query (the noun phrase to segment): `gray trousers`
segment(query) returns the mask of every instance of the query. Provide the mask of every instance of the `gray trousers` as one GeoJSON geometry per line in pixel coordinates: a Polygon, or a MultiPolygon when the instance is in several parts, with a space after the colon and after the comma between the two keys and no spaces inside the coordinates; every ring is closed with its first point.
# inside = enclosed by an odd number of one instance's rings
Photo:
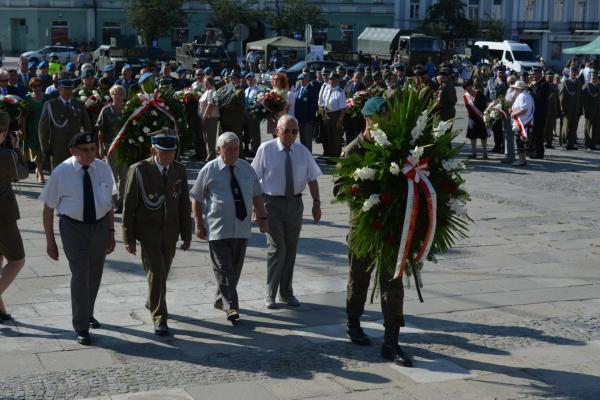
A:
{"type": "Polygon", "coordinates": [[[108,218],[104,218],[96,224],[85,224],[73,221],[65,217],[59,217],[59,228],[64,251],[67,258],[72,275],[70,284],[71,290],[72,319],[73,327],[76,331],[88,330],[90,319],[93,315],[95,302],[101,281],[108,242],[109,233],[108,218]]]}
{"type": "Polygon", "coordinates": [[[514,132],[512,129],[512,122],[511,118],[509,118],[504,120],[504,127],[505,149],[505,155],[508,160],[515,160],[515,141],[514,132]]]}
{"type": "Polygon", "coordinates": [[[299,123],[300,138],[300,142],[312,153],[312,147],[313,137],[315,137],[316,127],[316,121],[310,121],[303,123],[299,123]]]}
{"type": "Polygon", "coordinates": [[[228,239],[214,240],[209,241],[209,250],[214,272],[218,287],[216,293],[215,302],[222,301],[224,310],[239,310],[239,303],[237,291],[237,286],[241,273],[245,256],[248,240],[239,238],[232,238],[228,239]]]}
{"type": "Polygon", "coordinates": [[[205,143],[207,152],[207,161],[211,160],[216,158],[216,144],[218,133],[219,122],[219,118],[207,118],[207,120],[201,124],[205,143]]]}
{"type": "Polygon", "coordinates": [[[256,120],[250,111],[245,113],[244,132],[244,140],[245,150],[249,150],[249,149],[255,153],[257,152],[260,146],[261,142],[260,121],[256,120]]]}
{"type": "MultiPolygon", "coordinates": [[[[114,178],[117,183],[118,191],[118,201],[122,203],[124,196],[126,179],[127,177],[128,168],[125,164],[117,164],[116,159],[114,152],[108,159],[108,163],[113,173],[114,178]]],[[[107,153],[110,147],[111,143],[104,143],[105,153],[107,153]]]]}
{"type": "Polygon", "coordinates": [[[267,213],[269,228],[267,235],[268,246],[267,251],[267,285],[266,296],[275,298],[278,290],[281,298],[288,299],[293,295],[292,281],[298,241],[300,236],[304,208],[301,196],[290,198],[265,196],[265,205],[267,213]]]}

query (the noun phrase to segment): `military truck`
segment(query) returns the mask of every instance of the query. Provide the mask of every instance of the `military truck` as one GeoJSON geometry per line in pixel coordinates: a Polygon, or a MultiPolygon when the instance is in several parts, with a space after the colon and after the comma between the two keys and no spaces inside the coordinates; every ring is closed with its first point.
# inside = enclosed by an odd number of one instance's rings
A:
{"type": "Polygon", "coordinates": [[[442,41],[438,38],[421,34],[415,33],[408,35],[403,35],[401,29],[368,27],[358,36],[358,52],[373,57],[377,56],[380,60],[389,62],[394,59],[397,53],[400,57],[401,61],[406,64],[425,64],[430,56],[435,64],[440,63],[446,55],[442,47],[442,41]]]}
{"type": "Polygon", "coordinates": [[[141,47],[126,48],[108,45],[101,45],[93,52],[92,63],[97,71],[102,71],[106,65],[113,64],[118,72],[123,66],[124,64],[130,64],[135,74],[139,73],[140,69],[152,61],[147,48],[141,47]]]}
{"type": "Polygon", "coordinates": [[[223,68],[232,68],[232,59],[222,45],[191,43],[186,43],[179,47],[176,48],[176,61],[177,65],[181,66],[187,70],[192,71],[199,68],[211,67],[217,75],[223,68]]]}

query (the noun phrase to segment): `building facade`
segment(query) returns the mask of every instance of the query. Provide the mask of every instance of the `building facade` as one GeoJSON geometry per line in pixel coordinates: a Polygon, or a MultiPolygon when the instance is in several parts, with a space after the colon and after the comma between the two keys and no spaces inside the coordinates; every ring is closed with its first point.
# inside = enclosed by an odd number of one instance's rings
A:
{"type": "MultiPolygon", "coordinates": [[[[0,41],[6,53],[18,53],[61,42],[83,42],[108,43],[111,36],[123,36],[136,37],[136,32],[127,22],[126,1],[112,0],[0,0],[0,41]]],[[[592,40],[600,34],[600,0],[463,0],[468,18],[482,20],[491,18],[506,21],[507,38],[527,43],[550,64],[558,66],[564,64],[566,56],[562,54],[562,49],[584,44],[592,40]]],[[[312,2],[319,5],[327,22],[324,26],[313,27],[313,37],[329,42],[344,42],[349,49],[355,49],[358,35],[367,27],[396,27],[408,31],[418,31],[429,7],[439,0],[320,0],[312,2]]],[[[196,1],[183,4],[188,16],[187,25],[173,32],[171,36],[158,41],[159,48],[170,49],[179,43],[193,40],[202,36],[207,28],[211,12],[210,7],[204,3],[196,1]]],[[[274,4],[274,0],[262,0],[261,5],[274,4]]]]}

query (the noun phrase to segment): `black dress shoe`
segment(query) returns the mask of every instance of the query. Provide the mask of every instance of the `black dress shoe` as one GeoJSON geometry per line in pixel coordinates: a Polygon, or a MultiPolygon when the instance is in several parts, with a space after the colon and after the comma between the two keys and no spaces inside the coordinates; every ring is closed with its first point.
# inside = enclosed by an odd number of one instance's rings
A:
{"type": "Polygon", "coordinates": [[[238,310],[230,309],[226,311],[226,317],[228,321],[232,322],[238,320],[240,317],[238,310]]]}
{"type": "Polygon", "coordinates": [[[565,149],[568,150],[577,150],[577,147],[573,146],[566,146],[565,149]]]}
{"type": "Polygon", "coordinates": [[[413,362],[411,358],[402,351],[399,345],[394,346],[390,346],[383,343],[381,350],[381,356],[386,359],[400,366],[409,367],[413,367],[413,362]]]}
{"type": "Polygon", "coordinates": [[[154,331],[156,335],[161,336],[168,336],[169,334],[169,330],[166,322],[162,322],[158,324],[154,324],[154,331]]]}
{"type": "Polygon", "coordinates": [[[0,311],[0,321],[9,321],[13,319],[11,315],[5,312],[0,311]]]}
{"type": "Polygon", "coordinates": [[[532,159],[542,159],[545,157],[542,155],[533,155],[528,158],[532,159]]]}
{"type": "Polygon", "coordinates": [[[77,342],[82,345],[86,345],[86,346],[91,344],[91,337],[88,330],[84,330],[82,331],[77,331],[77,342]]]}
{"type": "Polygon", "coordinates": [[[551,145],[545,145],[545,148],[548,149],[555,149],[555,146],[551,145]]]}
{"type": "Polygon", "coordinates": [[[147,301],[145,304],[145,308],[150,311],[151,310],[150,305],[147,301]]]}
{"type": "Polygon", "coordinates": [[[223,304],[222,299],[217,299],[219,300],[215,301],[213,305],[215,309],[222,310],[223,310],[223,304]]]}
{"type": "Polygon", "coordinates": [[[92,329],[97,329],[101,326],[98,320],[96,320],[93,316],[91,317],[90,318],[89,327],[92,329]]]}
{"type": "Polygon", "coordinates": [[[357,326],[348,326],[346,332],[348,337],[352,343],[362,346],[367,346],[372,344],[370,337],[365,334],[363,330],[360,326],[356,327],[357,326]]]}

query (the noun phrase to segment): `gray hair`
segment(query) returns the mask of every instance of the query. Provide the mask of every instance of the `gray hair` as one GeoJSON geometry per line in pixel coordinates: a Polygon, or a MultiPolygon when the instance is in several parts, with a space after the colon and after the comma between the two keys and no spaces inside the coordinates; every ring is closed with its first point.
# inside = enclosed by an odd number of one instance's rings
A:
{"type": "Polygon", "coordinates": [[[117,92],[120,92],[125,95],[126,93],[126,91],[124,87],[120,85],[116,84],[114,84],[109,90],[109,94],[112,95],[117,92]]]}
{"type": "Polygon", "coordinates": [[[228,131],[223,133],[217,138],[217,142],[216,147],[217,150],[222,147],[227,143],[233,141],[237,143],[239,146],[239,137],[233,132],[228,131]]]}
{"type": "Polygon", "coordinates": [[[295,122],[296,125],[299,125],[298,120],[293,116],[289,114],[285,114],[279,118],[277,122],[277,128],[283,128],[286,122],[291,120],[291,121],[295,122]]]}
{"type": "Polygon", "coordinates": [[[7,70],[5,69],[0,69],[0,77],[2,77],[6,79],[10,78],[9,77],[9,74],[7,70]]]}

